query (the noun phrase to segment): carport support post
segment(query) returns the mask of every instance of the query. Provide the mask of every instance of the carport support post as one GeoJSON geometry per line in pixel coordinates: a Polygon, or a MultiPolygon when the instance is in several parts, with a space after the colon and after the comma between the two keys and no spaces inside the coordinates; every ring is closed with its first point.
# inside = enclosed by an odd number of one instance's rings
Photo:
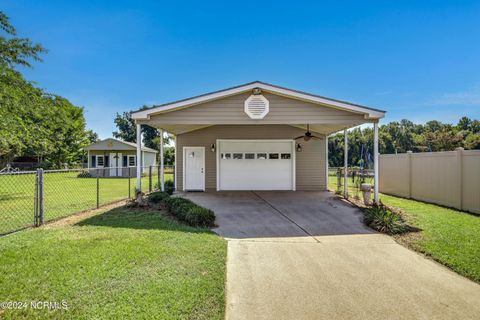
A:
{"type": "Polygon", "coordinates": [[[141,162],[142,164],[141,157],[141,126],[140,124],[136,124],[136,140],[137,144],[136,157],[136,167],[137,165],[136,176],[137,180],[136,185],[137,192],[141,192],[141,187],[142,189],[141,182],[141,162]]]}
{"type": "Polygon", "coordinates": [[[164,136],[163,138],[164,133],[163,129],[160,129],[160,166],[161,190],[162,192],[166,191],[164,189],[164,136]]]}
{"type": "Polygon", "coordinates": [[[379,202],[379,175],[378,177],[379,171],[379,160],[378,139],[378,122],[374,122],[374,201],[377,205],[379,202]]]}
{"type": "Polygon", "coordinates": [[[344,197],[347,198],[348,198],[348,138],[347,131],[345,128],[344,133],[344,197]]]}

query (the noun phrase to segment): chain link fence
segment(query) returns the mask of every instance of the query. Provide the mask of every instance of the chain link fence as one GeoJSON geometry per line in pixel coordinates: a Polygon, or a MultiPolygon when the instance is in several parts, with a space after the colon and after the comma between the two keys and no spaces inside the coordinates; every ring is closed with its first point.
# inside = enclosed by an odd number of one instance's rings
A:
{"type": "MultiPolygon", "coordinates": [[[[361,184],[365,183],[369,184],[374,185],[374,170],[354,167],[348,167],[348,191],[349,195],[359,199],[362,195],[361,188],[361,184]]],[[[343,194],[344,186],[344,167],[329,167],[328,173],[329,173],[328,181],[329,183],[329,189],[339,194],[343,194]]]]}
{"type": "MultiPolygon", "coordinates": [[[[33,226],[39,226],[46,222],[56,220],[83,211],[100,207],[107,204],[126,199],[134,198],[137,183],[135,166],[126,168],[105,168],[83,169],[51,170],[23,171],[0,174],[0,236],[33,226]]],[[[150,192],[160,187],[161,181],[160,166],[142,167],[142,192],[150,192]]],[[[174,181],[174,166],[164,166],[164,181],[174,181]]]]}

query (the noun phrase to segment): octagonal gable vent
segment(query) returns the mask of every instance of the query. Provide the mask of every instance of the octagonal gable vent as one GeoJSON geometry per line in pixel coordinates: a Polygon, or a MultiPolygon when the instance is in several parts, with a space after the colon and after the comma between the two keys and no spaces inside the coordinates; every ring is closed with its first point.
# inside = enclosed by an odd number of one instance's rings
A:
{"type": "Polygon", "coordinates": [[[246,99],[245,104],[244,110],[245,112],[250,118],[255,119],[261,119],[265,117],[268,113],[269,111],[269,102],[263,95],[259,94],[255,95],[248,96],[250,97],[246,99]]]}

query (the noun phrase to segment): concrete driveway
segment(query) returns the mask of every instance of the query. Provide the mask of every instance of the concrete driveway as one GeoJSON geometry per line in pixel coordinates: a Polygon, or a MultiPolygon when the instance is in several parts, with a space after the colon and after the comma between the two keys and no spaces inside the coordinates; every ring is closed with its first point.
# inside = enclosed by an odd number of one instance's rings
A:
{"type": "Polygon", "coordinates": [[[329,192],[210,192],[185,194],[188,198],[215,211],[219,227],[214,230],[229,240],[227,266],[227,319],[477,319],[480,312],[480,286],[458,275],[446,268],[398,244],[387,236],[373,232],[362,224],[360,211],[337,199],[329,192]]]}

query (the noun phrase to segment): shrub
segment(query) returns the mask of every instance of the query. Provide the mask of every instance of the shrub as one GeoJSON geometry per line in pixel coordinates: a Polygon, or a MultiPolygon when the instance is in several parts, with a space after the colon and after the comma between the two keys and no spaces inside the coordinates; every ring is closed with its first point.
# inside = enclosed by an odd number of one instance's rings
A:
{"type": "Polygon", "coordinates": [[[214,226],[215,217],[214,212],[210,210],[197,205],[190,200],[178,197],[169,197],[165,199],[165,203],[170,212],[176,217],[180,220],[183,221],[189,225],[199,227],[209,227],[214,226]]]}
{"type": "Polygon", "coordinates": [[[407,226],[402,218],[397,214],[383,205],[373,207],[365,210],[364,220],[367,225],[378,231],[391,234],[395,234],[402,233],[407,231],[407,226]]]}
{"type": "MultiPolygon", "coordinates": [[[[175,183],[171,180],[168,180],[164,182],[164,192],[165,192],[170,195],[172,195],[175,189],[174,184],[175,183]]],[[[154,189],[160,190],[161,189],[159,183],[155,183],[154,189]]]]}
{"type": "Polygon", "coordinates": [[[148,197],[148,201],[152,203],[159,203],[165,201],[170,196],[166,193],[157,191],[159,192],[154,192],[149,194],[148,197]]]}
{"type": "Polygon", "coordinates": [[[164,184],[165,190],[165,192],[170,195],[172,195],[175,189],[174,183],[175,182],[171,180],[167,180],[167,182],[166,180],[164,184]]]}
{"type": "Polygon", "coordinates": [[[91,178],[92,176],[89,172],[85,171],[81,172],[77,175],[77,178],[91,178]]]}
{"type": "Polygon", "coordinates": [[[209,227],[214,225],[215,217],[214,212],[210,210],[199,206],[194,206],[189,209],[186,215],[186,220],[187,220],[192,224],[198,226],[205,227],[209,227]]]}

